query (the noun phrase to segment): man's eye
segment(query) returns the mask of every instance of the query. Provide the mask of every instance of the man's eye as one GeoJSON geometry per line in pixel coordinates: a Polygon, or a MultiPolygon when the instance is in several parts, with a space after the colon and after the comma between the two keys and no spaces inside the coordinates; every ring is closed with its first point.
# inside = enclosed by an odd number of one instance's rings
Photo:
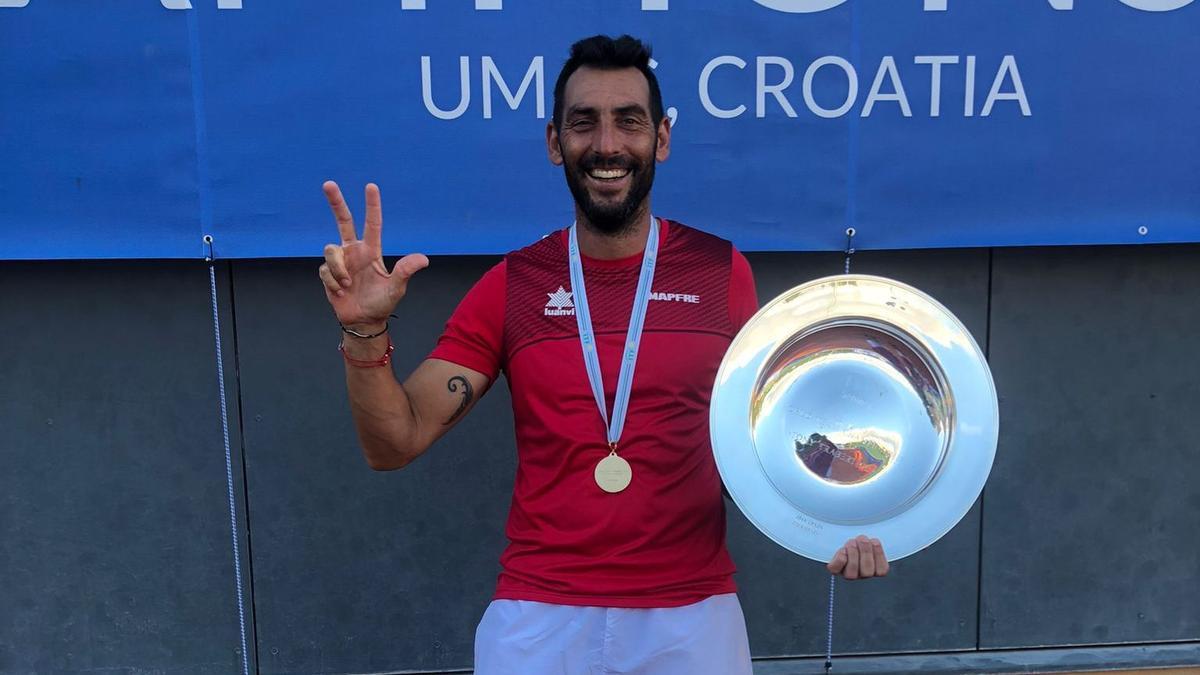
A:
{"type": "Polygon", "coordinates": [[[573,129],[584,129],[592,127],[592,121],[588,120],[578,120],[571,123],[570,126],[573,129]]]}

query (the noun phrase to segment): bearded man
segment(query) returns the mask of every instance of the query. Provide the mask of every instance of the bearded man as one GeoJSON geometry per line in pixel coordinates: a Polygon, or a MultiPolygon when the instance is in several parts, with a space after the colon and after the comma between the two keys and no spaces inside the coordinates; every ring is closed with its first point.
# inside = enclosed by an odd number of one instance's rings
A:
{"type": "MultiPolygon", "coordinates": [[[[401,258],[389,273],[382,263],[380,194],[374,184],[366,187],[367,212],[362,240],[336,184],[324,185],[343,243],[327,245],[319,276],[345,334],[342,344],[351,409],[367,463],[377,471],[403,468],[461,420],[503,371],[511,392],[519,459],[496,592],[476,631],[475,673],[541,675],[612,672],[660,675],[750,674],[750,651],[725,540],[725,502],[709,439],[709,401],[717,369],[733,337],[758,308],[750,264],[729,242],[650,212],[655,165],[669,158],[671,133],[646,45],[630,37],[595,36],[575,43],[556,83],[553,119],[545,131],[549,160],[562,167],[575,205],[576,223],[506,257],[482,277],[459,304],[433,351],[401,385],[391,372],[387,318],[405,294],[408,280],[429,262],[420,253],[401,258]]],[[[829,569],[850,579],[885,575],[889,566],[879,541],[859,536],[840,550],[829,569]]]]}

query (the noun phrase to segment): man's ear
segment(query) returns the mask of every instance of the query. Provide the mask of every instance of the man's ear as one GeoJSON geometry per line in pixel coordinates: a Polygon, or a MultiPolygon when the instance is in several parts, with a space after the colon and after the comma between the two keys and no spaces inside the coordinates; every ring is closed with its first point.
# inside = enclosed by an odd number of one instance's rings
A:
{"type": "Polygon", "coordinates": [[[670,151],[671,124],[669,118],[664,115],[659,124],[657,131],[657,140],[656,161],[662,163],[669,157],[670,151]]]}
{"type": "Polygon", "coordinates": [[[564,162],[557,130],[552,122],[547,124],[546,131],[546,138],[548,157],[551,163],[557,166],[561,166],[564,162]]]}

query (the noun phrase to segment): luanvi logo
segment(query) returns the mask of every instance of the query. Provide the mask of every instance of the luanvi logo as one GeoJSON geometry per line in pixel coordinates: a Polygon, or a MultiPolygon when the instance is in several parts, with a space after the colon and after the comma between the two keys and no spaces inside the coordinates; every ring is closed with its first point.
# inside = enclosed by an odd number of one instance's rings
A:
{"type": "Polygon", "coordinates": [[[575,312],[572,296],[572,293],[560,285],[556,292],[547,293],[549,298],[544,310],[544,316],[574,316],[575,312]]]}

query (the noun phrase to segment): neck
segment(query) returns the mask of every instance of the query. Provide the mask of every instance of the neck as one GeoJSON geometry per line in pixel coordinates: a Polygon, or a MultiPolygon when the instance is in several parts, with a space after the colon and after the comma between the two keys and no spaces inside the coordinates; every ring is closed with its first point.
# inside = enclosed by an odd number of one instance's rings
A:
{"type": "Polygon", "coordinates": [[[645,248],[649,227],[649,198],[636,211],[627,225],[614,233],[605,233],[595,228],[577,206],[576,211],[577,235],[581,254],[597,259],[620,259],[640,253],[645,248]]]}

